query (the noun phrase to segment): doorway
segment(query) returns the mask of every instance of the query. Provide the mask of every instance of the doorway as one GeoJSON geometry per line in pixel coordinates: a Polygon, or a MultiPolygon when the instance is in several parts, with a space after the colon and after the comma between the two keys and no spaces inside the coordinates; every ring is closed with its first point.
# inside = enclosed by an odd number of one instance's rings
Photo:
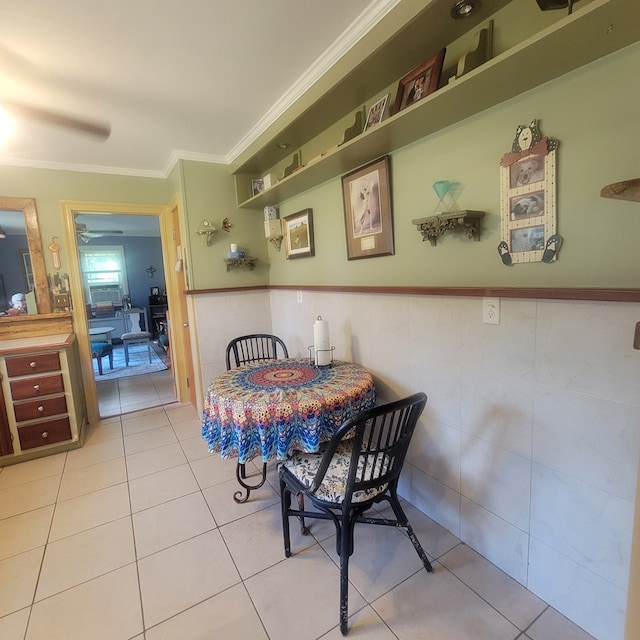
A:
{"type": "MultiPolygon", "coordinates": [[[[123,412],[124,406],[107,408],[100,401],[101,390],[94,374],[95,358],[92,357],[90,327],[93,322],[97,299],[101,297],[107,301],[116,301],[119,294],[123,293],[122,308],[128,303],[138,305],[136,309],[145,309],[153,350],[164,349],[170,368],[163,372],[128,377],[128,381],[118,381],[119,393],[126,387],[128,396],[141,397],[143,387],[155,387],[157,400],[145,399],[138,405],[128,404],[126,412],[153,406],[152,401],[163,404],[180,399],[175,382],[175,373],[177,366],[184,367],[184,360],[191,361],[191,354],[174,352],[169,334],[163,345],[157,345],[159,337],[148,311],[149,298],[165,292],[168,304],[174,295],[175,285],[172,270],[167,268],[168,263],[173,264],[167,256],[171,253],[170,228],[168,221],[172,215],[167,207],[148,205],[132,205],[78,202],[62,202],[63,218],[69,255],[69,272],[72,297],[74,304],[74,323],[78,337],[89,422],[93,422],[108,415],[116,415],[115,411],[123,412]],[[154,223],[160,243],[159,262],[155,264],[149,260],[141,261],[141,253],[134,251],[137,259],[132,262],[135,273],[131,274],[127,264],[127,287],[118,290],[118,282],[110,282],[116,292],[98,291],[95,301],[91,292],[87,293],[88,284],[83,276],[79,255],[79,246],[115,246],[117,236],[125,236],[125,228],[134,228],[136,220],[154,223]],[[89,235],[89,242],[85,243],[83,234],[89,235]],[[137,291],[132,297],[129,289],[137,291]],[[91,311],[87,308],[86,304],[91,304],[91,311]],[[135,278],[135,287],[130,286],[135,278]]],[[[108,358],[103,358],[103,371],[109,371],[108,358]]],[[[166,331],[170,333],[168,323],[162,323],[166,331]]],[[[98,285],[102,276],[98,274],[98,285]]]]}
{"type": "Polygon", "coordinates": [[[96,386],[99,414],[103,418],[177,401],[170,364],[166,331],[167,300],[159,218],[155,216],[92,213],[87,215],[79,212],[74,214],[78,240],[78,256],[93,359],[93,372],[96,386]],[[140,341],[127,346],[126,353],[122,335],[133,331],[142,332],[140,341]],[[146,332],[148,339],[142,337],[146,332]]]}

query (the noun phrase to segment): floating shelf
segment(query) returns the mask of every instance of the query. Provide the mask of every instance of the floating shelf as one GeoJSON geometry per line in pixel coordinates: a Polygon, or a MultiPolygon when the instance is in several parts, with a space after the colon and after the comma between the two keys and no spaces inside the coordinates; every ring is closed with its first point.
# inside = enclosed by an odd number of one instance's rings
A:
{"type": "Polygon", "coordinates": [[[252,271],[258,259],[246,257],[244,258],[231,258],[225,259],[226,266],[226,270],[230,271],[234,268],[247,268],[252,271]]]}
{"type": "Polygon", "coordinates": [[[448,231],[461,231],[465,233],[469,239],[476,241],[480,241],[480,224],[485,212],[479,211],[462,210],[458,211],[441,213],[428,217],[413,220],[411,223],[416,225],[418,230],[423,236],[423,241],[429,240],[432,246],[436,246],[437,239],[448,231]]]}
{"type": "MultiPolygon", "coordinates": [[[[366,163],[483,111],[640,40],[640,22],[637,18],[637,0],[594,0],[588,4],[452,82],[432,94],[329,152],[316,162],[305,166],[257,195],[239,203],[239,208],[260,209],[266,206],[276,206],[283,201],[366,163]]],[[[249,161],[235,171],[237,184],[248,179],[247,169],[254,166],[249,161]]],[[[265,174],[270,167],[264,166],[265,174]]],[[[259,150],[253,157],[260,156],[259,150]]]]}

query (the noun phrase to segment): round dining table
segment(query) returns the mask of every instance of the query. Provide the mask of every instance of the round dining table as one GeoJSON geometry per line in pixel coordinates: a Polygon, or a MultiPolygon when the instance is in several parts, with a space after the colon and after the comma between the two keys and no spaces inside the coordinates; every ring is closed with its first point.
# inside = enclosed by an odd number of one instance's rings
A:
{"type": "Polygon", "coordinates": [[[354,363],[335,361],[328,366],[318,367],[309,359],[282,359],[249,364],[224,372],[210,383],[204,401],[202,436],[207,442],[210,452],[219,452],[223,458],[238,458],[237,480],[248,491],[243,500],[235,497],[237,502],[247,501],[250,490],[261,487],[266,477],[266,462],[276,459],[283,460],[291,451],[318,452],[321,443],[328,440],[343,422],[361,411],[374,407],[376,403],[376,393],[373,378],[367,370],[354,363]],[[250,486],[244,482],[244,464],[257,457],[261,457],[263,464],[263,477],[260,485],[250,486]]]}

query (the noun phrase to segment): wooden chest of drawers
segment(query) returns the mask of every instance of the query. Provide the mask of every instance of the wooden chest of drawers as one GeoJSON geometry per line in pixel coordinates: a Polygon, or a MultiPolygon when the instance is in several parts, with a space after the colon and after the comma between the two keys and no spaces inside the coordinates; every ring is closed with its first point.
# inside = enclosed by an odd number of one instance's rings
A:
{"type": "Polygon", "coordinates": [[[9,437],[5,437],[3,455],[12,454],[15,458],[29,452],[29,456],[55,452],[61,447],[78,446],[84,413],[78,410],[77,392],[82,393],[82,389],[74,389],[74,382],[81,381],[79,370],[73,371],[77,361],[76,344],[68,348],[47,348],[6,356],[0,360],[0,373],[5,411],[8,425],[9,437]]]}

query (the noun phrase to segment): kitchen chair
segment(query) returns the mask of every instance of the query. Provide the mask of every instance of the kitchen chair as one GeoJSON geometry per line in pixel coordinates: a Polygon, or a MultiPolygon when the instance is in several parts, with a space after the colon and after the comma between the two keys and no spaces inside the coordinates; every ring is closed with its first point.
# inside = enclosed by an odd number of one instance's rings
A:
{"type": "Polygon", "coordinates": [[[232,368],[231,361],[231,354],[233,353],[236,368],[243,364],[248,363],[267,360],[278,360],[278,350],[280,349],[283,358],[288,358],[288,351],[283,340],[276,336],[268,334],[252,334],[235,338],[227,345],[226,352],[226,366],[228,371],[232,368]]]}
{"type": "Polygon", "coordinates": [[[146,343],[148,351],[149,363],[151,364],[152,360],[151,343],[150,345],[151,334],[145,330],[140,332],[130,332],[122,334],[121,337],[124,347],[125,357],[125,365],[129,367],[129,346],[133,344],[142,344],[146,343]]]}
{"type": "Polygon", "coordinates": [[[432,572],[432,567],[401,506],[397,494],[398,481],[414,429],[427,401],[425,393],[418,393],[406,398],[362,412],[343,423],[321,453],[296,452],[283,462],[279,470],[284,547],[286,558],[291,556],[289,517],[298,517],[304,525],[304,517],[332,520],[336,529],[336,551],[340,559],[340,630],[344,636],[348,631],[348,571],[349,559],[354,550],[354,530],[356,523],[384,525],[404,528],[426,570],[432,572]],[[396,518],[372,517],[364,513],[374,505],[382,501],[388,501],[396,518]],[[310,499],[317,512],[291,508],[291,494],[310,499]]]}

